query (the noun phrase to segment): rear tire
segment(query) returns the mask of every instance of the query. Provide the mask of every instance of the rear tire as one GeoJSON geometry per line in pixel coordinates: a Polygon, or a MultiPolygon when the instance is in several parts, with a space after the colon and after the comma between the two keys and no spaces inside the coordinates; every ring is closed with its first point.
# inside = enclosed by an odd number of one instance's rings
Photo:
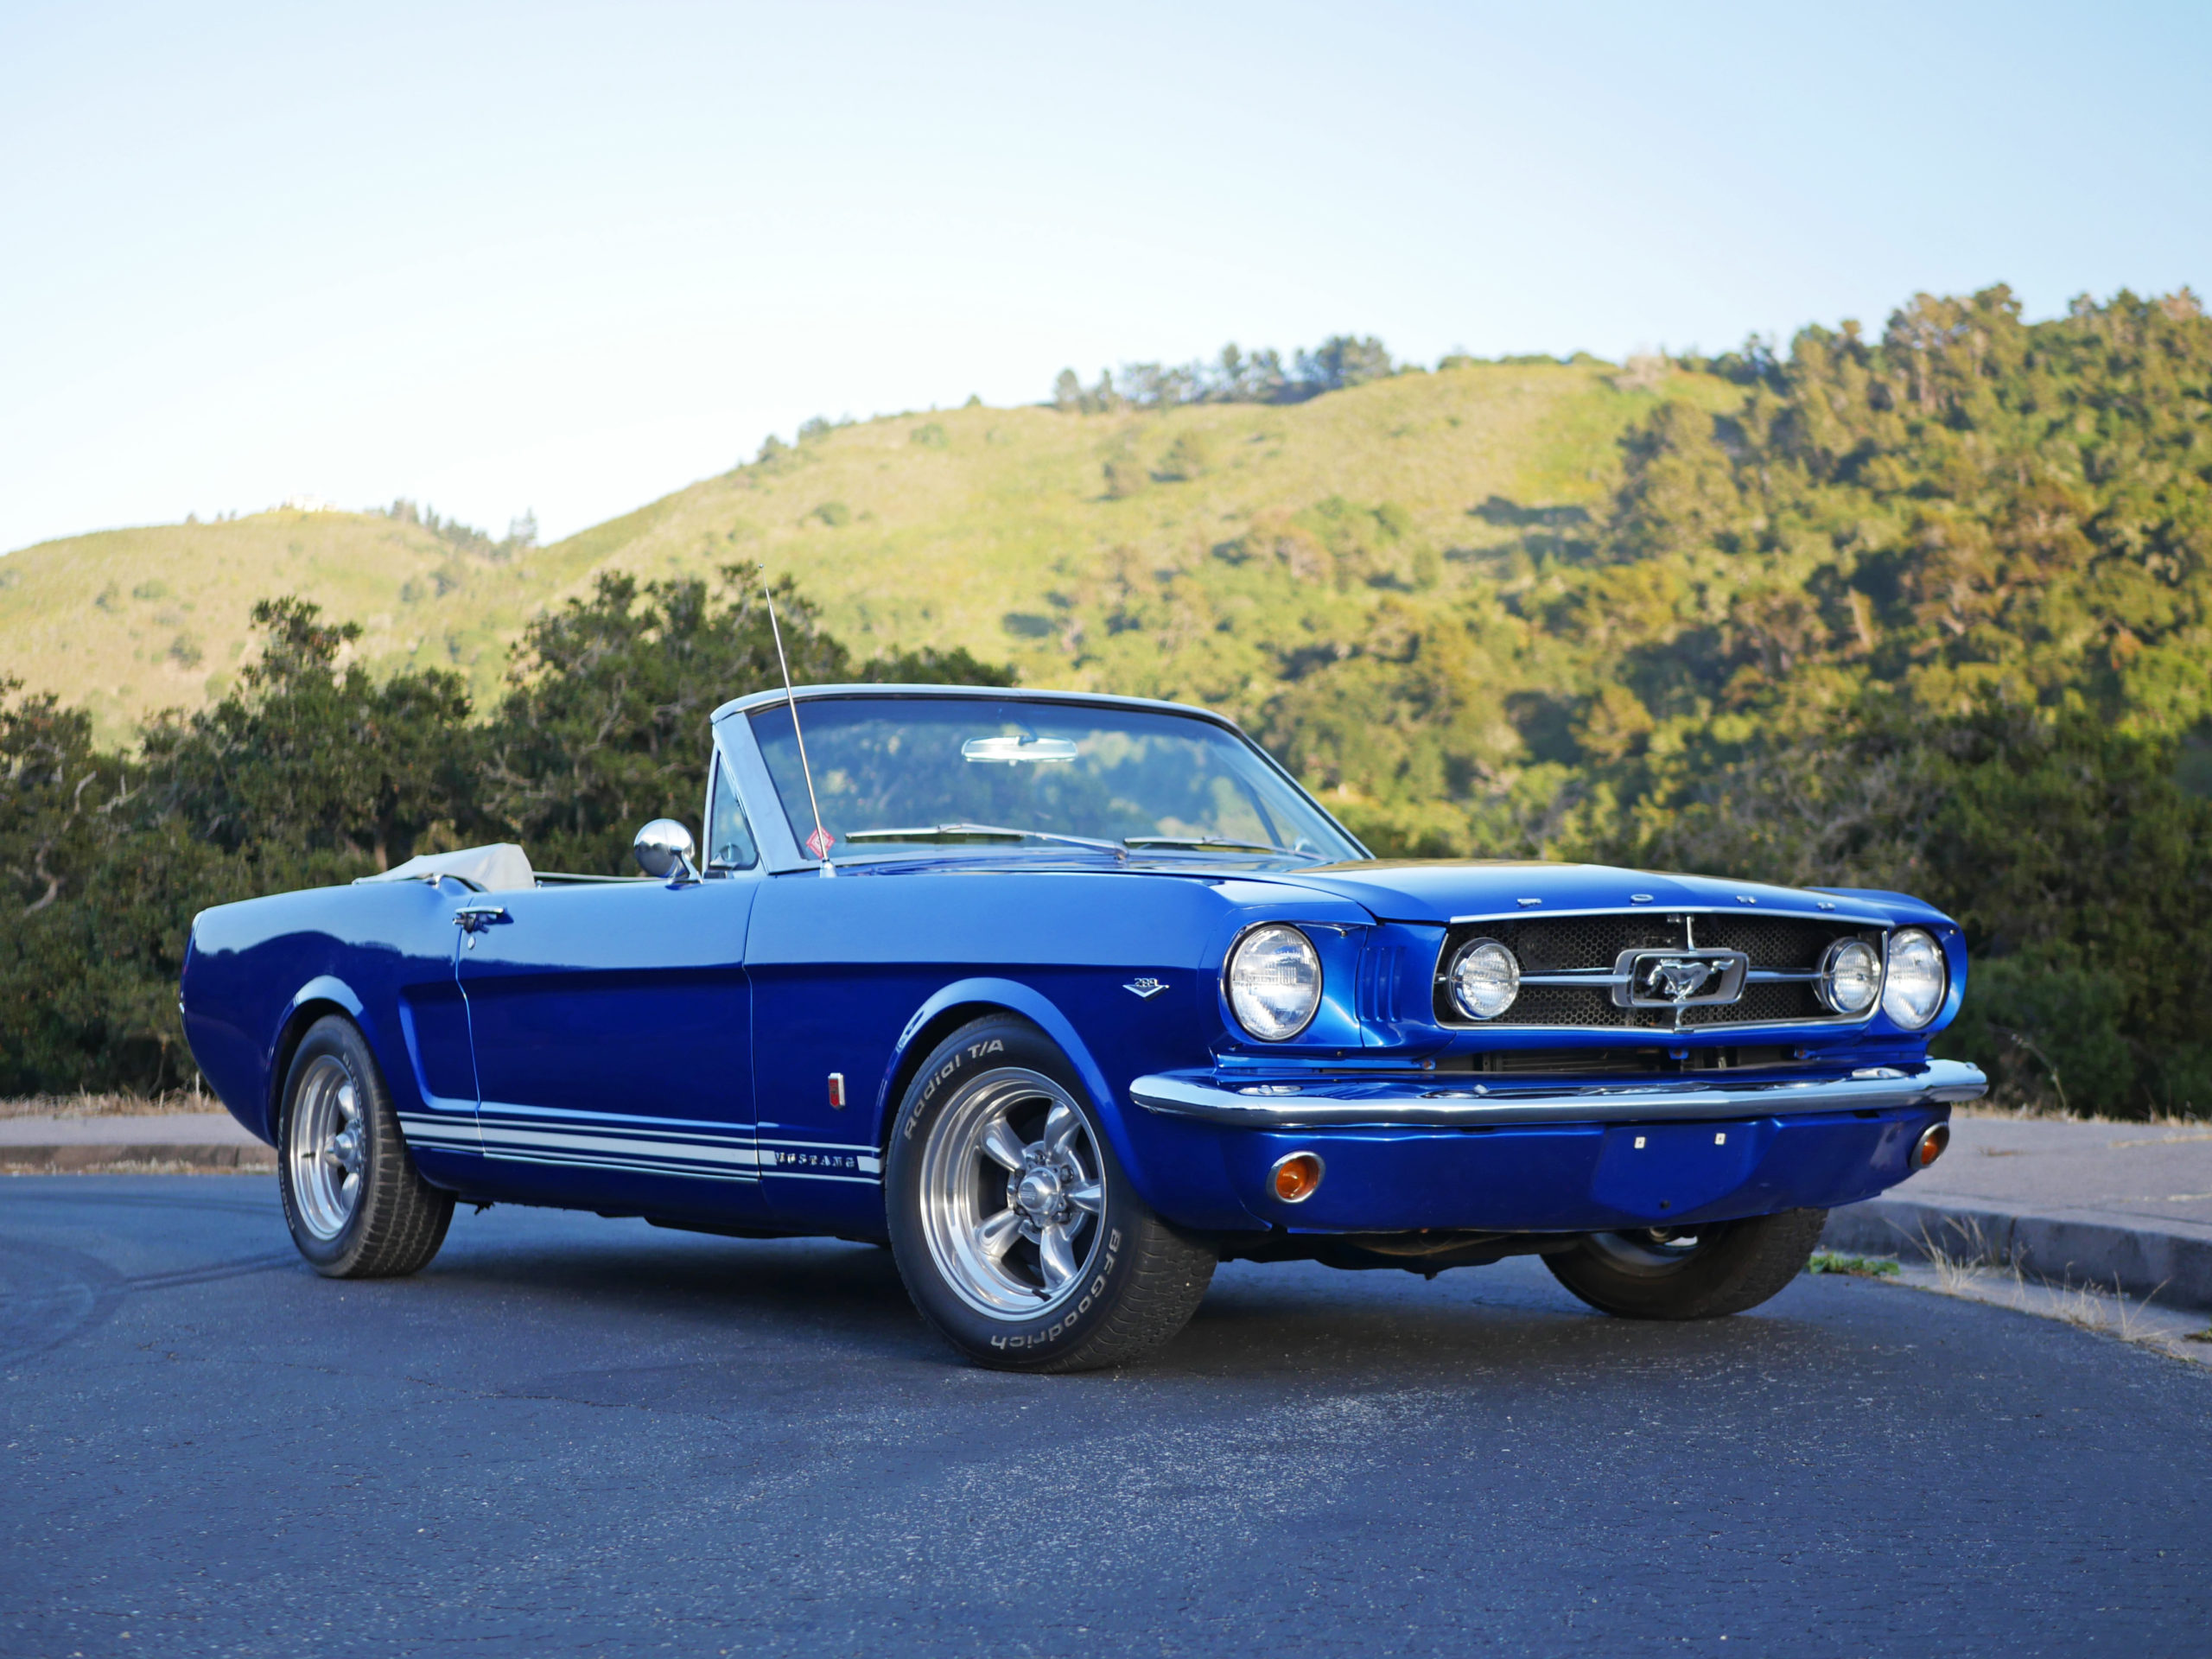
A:
{"type": "Polygon", "coordinates": [[[1711,1224],[1671,1236],[1653,1231],[1592,1235],[1569,1251],[1545,1255],[1545,1264],[1567,1290],[1599,1311],[1625,1318],[1683,1320],[1722,1317],[1745,1311],[1771,1299],[1803,1270],[1821,1233],[1827,1212],[1821,1210],[1796,1210],[1759,1217],[1711,1224]]]}
{"type": "Polygon", "coordinates": [[[351,1279],[399,1276],[416,1272],[437,1255],[450,1223],[454,1198],[423,1180],[403,1139],[381,1071],[363,1035],[349,1020],[334,1014],[315,1020],[296,1049],[284,1085],[278,1130],[280,1191],[287,1224],[302,1255],[324,1276],[351,1279]]]}
{"type": "Polygon", "coordinates": [[[938,1046],[921,1065],[893,1127],[886,1169],[888,1232],[895,1262],[918,1312],[952,1346],[977,1364],[1005,1370],[1062,1373],[1124,1363],[1163,1344],[1185,1325],[1206,1292],[1217,1259],[1215,1250],[1176,1231],[1144,1204],[1121,1168],[1081,1079],[1057,1046],[1031,1023],[1010,1015],[991,1015],[963,1027],[938,1046]]]}

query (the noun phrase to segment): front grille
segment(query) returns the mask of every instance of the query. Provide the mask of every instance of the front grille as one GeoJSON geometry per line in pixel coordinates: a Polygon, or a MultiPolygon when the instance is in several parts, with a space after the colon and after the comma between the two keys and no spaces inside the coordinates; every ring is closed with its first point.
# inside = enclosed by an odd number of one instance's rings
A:
{"type": "Polygon", "coordinates": [[[1752,971],[1813,972],[1837,939],[1856,936],[1881,949],[1880,931],[1840,921],[1738,912],[1636,912],[1554,918],[1511,918],[1452,926],[1438,958],[1433,988],[1433,1010],[1440,1023],[1455,1028],[1595,1027],[1659,1032],[1773,1024],[1848,1023],[1823,1007],[1808,982],[1751,982],[1734,1003],[1671,1007],[1616,1007],[1608,986],[1523,985],[1513,1006],[1497,1021],[1470,1021],[1452,1002],[1446,974],[1457,950],[1472,938],[1494,938],[1515,953],[1524,976],[1613,969],[1623,951],[1639,950],[1726,950],[1744,952],[1752,971]]]}

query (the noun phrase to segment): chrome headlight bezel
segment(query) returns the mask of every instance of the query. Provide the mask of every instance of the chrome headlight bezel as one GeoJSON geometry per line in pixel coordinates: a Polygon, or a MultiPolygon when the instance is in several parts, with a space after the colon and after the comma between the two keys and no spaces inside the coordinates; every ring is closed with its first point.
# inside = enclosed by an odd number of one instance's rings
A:
{"type": "Polygon", "coordinates": [[[1880,1003],[1885,988],[1882,952],[1866,940],[1853,935],[1833,941],[1823,956],[1814,989],[1821,1003],[1832,1013],[1848,1018],[1869,1017],[1880,1003]],[[1865,957],[1869,981],[1863,1001],[1853,1004],[1838,988],[1840,967],[1846,957],[1865,957]]]}
{"type": "Polygon", "coordinates": [[[1453,954],[1446,976],[1452,1004],[1465,1018],[1482,1023],[1492,1022],[1508,1013],[1517,999],[1522,970],[1516,956],[1499,940],[1484,937],[1467,940],[1453,954]],[[1493,965],[1491,984],[1502,978],[1504,987],[1503,1000],[1487,1012],[1471,1004],[1461,973],[1478,957],[1493,965]],[[1503,963],[1502,974],[1494,970],[1500,957],[1503,963]]]}
{"type": "Polygon", "coordinates": [[[1236,1027],[1255,1040],[1272,1044],[1294,1040],[1312,1025],[1324,1001],[1324,972],[1319,953],[1305,931],[1292,923],[1262,922],[1246,929],[1231,945],[1222,969],[1222,993],[1236,1027]],[[1248,951],[1289,944],[1292,955],[1311,967],[1311,994],[1304,997],[1303,1014],[1294,1025],[1277,1020],[1269,1030],[1259,1027],[1268,1023],[1254,988],[1238,982],[1237,969],[1248,951]]]}
{"type": "Polygon", "coordinates": [[[1949,988],[1948,963],[1942,944],[1929,930],[1917,926],[1897,929],[1889,935],[1880,1005],[1884,1014],[1904,1031],[1923,1030],[1936,1018],[1948,1001],[1949,988]],[[1927,988],[1924,1010],[1914,998],[1915,986],[1927,988]],[[1924,969],[1911,964],[1924,962],[1924,969]]]}

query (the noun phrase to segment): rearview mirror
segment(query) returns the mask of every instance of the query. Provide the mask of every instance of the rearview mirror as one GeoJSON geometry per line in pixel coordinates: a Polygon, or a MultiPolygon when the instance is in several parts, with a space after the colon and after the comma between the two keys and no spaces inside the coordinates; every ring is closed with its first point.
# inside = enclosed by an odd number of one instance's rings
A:
{"type": "Polygon", "coordinates": [[[646,823],[638,831],[632,844],[633,855],[643,872],[650,877],[698,880],[694,862],[695,843],[687,828],[677,820],[659,817],[646,823]]]}

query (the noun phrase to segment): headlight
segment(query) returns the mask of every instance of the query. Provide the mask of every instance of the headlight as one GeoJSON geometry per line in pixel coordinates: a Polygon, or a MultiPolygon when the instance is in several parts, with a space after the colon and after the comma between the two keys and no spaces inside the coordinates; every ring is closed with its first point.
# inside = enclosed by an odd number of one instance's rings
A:
{"type": "Polygon", "coordinates": [[[1449,976],[1453,1002],[1468,1017],[1483,1021],[1494,1019],[1510,1008],[1517,996],[1521,970],[1517,960],[1506,947],[1494,940],[1477,939],[1464,945],[1453,958],[1449,976]]]}
{"type": "Polygon", "coordinates": [[[1862,939],[1847,938],[1832,945],[1822,965],[1821,976],[1815,987],[1821,1001],[1831,1011],[1848,1016],[1867,1014],[1881,993],[1883,980],[1881,960],[1874,949],[1862,939]]]}
{"type": "Polygon", "coordinates": [[[1319,956],[1309,940],[1298,928],[1280,924],[1258,926],[1243,935],[1230,954],[1225,977],[1230,1002],[1238,1021],[1250,1035],[1265,1041],[1283,1041],[1297,1035],[1313,1019],[1321,999],[1322,976],[1319,956]]]}
{"type": "Polygon", "coordinates": [[[1947,990],[1947,972],[1942,952],[1936,939],[1923,929],[1907,928],[1891,935],[1885,985],[1882,997],[1883,1010],[1900,1027],[1915,1030],[1930,1022],[1942,1005],[1947,990]]]}

